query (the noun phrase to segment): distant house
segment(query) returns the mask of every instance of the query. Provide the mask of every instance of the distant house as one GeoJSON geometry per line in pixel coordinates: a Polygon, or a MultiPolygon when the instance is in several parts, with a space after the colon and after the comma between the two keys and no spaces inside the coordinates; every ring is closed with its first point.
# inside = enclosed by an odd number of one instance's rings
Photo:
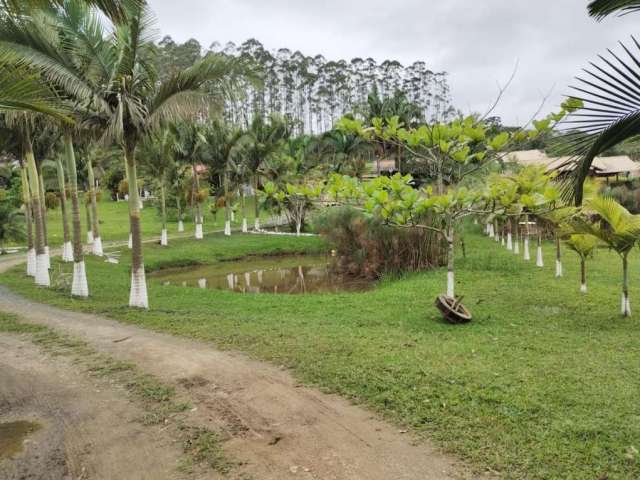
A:
{"type": "MultiPolygon", "coordinates": [[[[613,156],[609,157],[596,157],[593,162],[590,169],[590,176],[606,178],[608,182],[610,178],[620,179],[625,178],[640,177],[640,163],[633,161],[629,156],[613,156]]],[[[574,167],[574,159],[571,157],[549,157],[542,150],[511,151],[505,156],[504,160],[514,162],[524,166],[535,165],[545,166],[548,171],[556,171],[562,174],[571,171],[574,167]]]]}

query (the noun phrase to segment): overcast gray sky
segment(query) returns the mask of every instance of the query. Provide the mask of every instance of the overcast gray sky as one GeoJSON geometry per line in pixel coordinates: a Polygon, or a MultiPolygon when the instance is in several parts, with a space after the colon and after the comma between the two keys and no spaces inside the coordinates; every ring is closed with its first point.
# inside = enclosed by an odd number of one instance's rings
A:
{"type": "Polygon", "coordinates": [[[629,15],[623,18],[613,17],[598,24],[586,15],[586,0],[233,0],[150,0],[163,35],[168,34],[178,41],[194,38],[207,48],[213,41],[240,43],[249,38],[256,38],[270,49],[285,47],[309,55],[322,54],[329,59],[372,57],[377,60],[396,59],[404,64],[423,59],[432,70],[448,71],[454,105],[464,111],[484,111],[497,93],[497,85],[506,83],[517,61],[519,65],[514,81],[496,111],[506,123],[524,122],[536,111],[542,99],[553,88],[553,93],[546,104],[545,113],[558,105],[574,75],[607,48],[615,48],[618,40],[628,41],[631,34],[638,33],[640,15],[629,15]]]}

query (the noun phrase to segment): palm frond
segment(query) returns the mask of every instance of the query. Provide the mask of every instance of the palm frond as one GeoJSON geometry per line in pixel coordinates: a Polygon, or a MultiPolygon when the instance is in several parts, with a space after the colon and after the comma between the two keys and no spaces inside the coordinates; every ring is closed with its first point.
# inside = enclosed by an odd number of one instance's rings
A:
{"type": "Polygon", "coordinates": [[[640,11],[640,0],[592,0],[588,6],[589,15],[596,18],[597,20],[601,20],[610,15],[616,13],[623,15],[635,12],[640,11]]]}
{"type": "Polygon", "coordinates": [[[583,201],[583,184],[589,174],[594,158],[623,141],[640,134],[640,48],[640,44],[632,37],[633,47],[629,48],[620,42],[624,55],[620,55],[608,49],[608,57],[599,55],[600,63],[590,62],[591,68],[583,70],[584,74],[576,78],[578,83],[571,87],[575,92],[569,96],[583,103],[581,108],[569,114],[561,124],[562,135],[559,140],[561,144],[558,153],[566,155],[570,158],[560,168],[570,167],[571,172],[564,182],[563,195],[567,200],[573,199],[578,206],[583,201]]]}

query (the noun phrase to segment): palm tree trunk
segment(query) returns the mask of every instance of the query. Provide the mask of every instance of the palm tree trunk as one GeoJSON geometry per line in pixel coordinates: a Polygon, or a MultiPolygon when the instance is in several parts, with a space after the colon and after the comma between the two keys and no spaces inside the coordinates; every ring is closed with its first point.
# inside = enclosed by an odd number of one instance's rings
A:
{"type": "Polygon", "coordinates": [[[520,235],[519,222],[519,218],[517,215],[513,220],[515,241],[514,243],[513,252],[516,256],[520,254],[520,235]]]}
{"type": "Polygon", "coordinates": [[[254,212],[255,216],[254,221],[254,230],[259,231],[260,229],[260,217],[258,195],[258,175],[254,174],[252,178],[253,182],[254,200],[254,212]]]}
{"type": "Polygon", "coordinates": [[[528,261],[530,260],[529,239],[530,234],[529,227],[529,218],[527,213],[524,217],[525,221],[525,226],[524,247],[524,260],[528,261]]]}
{"type": "Polygon", "coordinates": [[[161,207],[162,225],[161,238],[160,242],[161,246],[168,246],[168,241],[166,215],[166,210],[165,187],[165,178],[163,174],[160,185],[161,207]]]}
{"type": "Polygon", "coordinates": [[[58,186],[60,194],[61,211],[63,230],[63,247],[62,260],[65,262],[73,262],[73,249],[71,241],[67,206],[66,183],[62,160],[59,156],[56,160],[58,186]]]}
{"type": "Polygon", "coordinates": [[[27,264],[26,271],[27,275],[35,278],[36,270],[36,256],[33,235],[33,226],[32,211],[30,197],[30,193],[27,170],[25,165],[21,163],[21,176],[23,195],[23,200],[25,212],[25,218],[27,238],[27,264]]]}
{"type": "Polygon", "coordinates": [[[230,210],[229,187],[229,173],[227,169],[225,169],[223,182],[224,186],[224,191],[225,213],[225,220],[224,233],[227,237],[231,235],[231,223],[230,210]]]}
{"type": "Polygon", "coordinates": [[[203,232],[202,219],[201,206],[198,200],[199,188],[199,181],[197,171],[194,163],[192,166],[193,181],[192,194],[192,204],[195,210],[195,238],[199,240],[203,238],[203,232]]]}
{"type": "Polygon", "coordinates": [[[50,281],[46,255],[45,250],[42,215],[42,210],[40,200],[40,194],[39,177],[30,138],[25,141],[25,157],[27,164],[29,187],[31,198],[32,211],[35,221],[35,240],[36,264],[35,281],[37,285],[46,286],[50,286],[50,281]]]}
{"type": "Polygon", "coordinates": [[[447,296],[455,299],[455,286],[454,263],[454,229],[450,220],[447,229],[446,239],[447,243],[447,296]]]}
{"type": "Polygon", "coordinates": [[[537,241],[537,245],[536,266],[539,267],[543,267],[544,265],[542,251],[542,233],[539,225],[538,224],[537,241]]]}
{"type": "Polygon", "coordinates": [[[39,188],[39,194],[43,228],[43,237],[45,254],[47,269],[50,269],[50,258],[48,241],[47,220],[47,211],[45,198],[43,173],[41,164],[36,163],[38,168],[39,188]]]}
{"type": "Polygon", "coordinates": [[[560,237],[557,231],[557,229],[555,233],[556,249],[556,271],[555,275],[557,279],[563,276],[563,268],[561,258],[561,244],[560,237]]]}
{"type": "Polygon", "coordinates": [[[177,214],[178,216],[178,232],[180,233],[184,232],[184,228],[183,215],[180,196],[182,192],[178,192],[176,195],[177,214]]]}
{"type": "Polygon", "coordinates": [[[71,200],[71,214],[74,268],[71,294],[77,296],[88,297],[89,292],[82,247],[82,230],[80,216],[80,204],[78,195],[76,162],[72,138],[70,134],[65,134],[64,140],[65,146],[65,152],[67,163],[68,179],[69,185],[67,189],[71,200]]]}
{"type": "Polygon", "coordinates": [[[508,251],[513,251],[513,220],[511,219],[507,219],[505,223],[506,224],[507,232],[507,236],[506,247],[508,251]]]}
{"type": "Polygon", "coordinates": [[[587,293],[586,269],[586,262],[585,257],[581,255],[580,257],[581,279],[581,285],[580,289],[581,293],[587,293]]]}
{"type": "MultiPolygon", "coordinates": [[[[148,308],[148,299],[142,248],[140,202],[138,188],[129,188],[129,205],[130,227],[132,246],[131,275],[131,281],[129,307],[148,308]]],[[[130,185],[137,186],[137,177],[135,157],[135,148],[127,147],[125,150],[125,157],[130,185]]]]}
{"type": "Polygon", "coordinates": [[[623,285],[621,305],[621,312],[623,316],[627,317],[631,315],[629,294],[628,289],[628,252],[625,252],[622,257],[623,267],[623,285]]]}
{"type": "MultiPolygon", "coordinates": [[[[92,223],[90,203],[90,195],[85,194],[84,198],[84,202],[86,219],[86,228],[87,244],[92,245],[94,240],[93,234],[92,223]]],[[[85,192],[88,193],[90,192],[85,192]]]]}
{"type": "Polygon", "coordinates": [[[246,203],[246,196],[245,191],[243,186],[241,186],[240,189],[241,198],[242,220],[242,232],[247,234],[248,230],[247,218],[246,203]]]}
{"type": "Polygon", "coordinates": [[[99,230],[99,222],[97,204],[96,184],[91,159],[87,158],[87,169],[91,206],[91,218],[92,222],[91,225],[93,240],[93,253],[98,256],[103,256],[103,250],[101,238],[99,230]]]}

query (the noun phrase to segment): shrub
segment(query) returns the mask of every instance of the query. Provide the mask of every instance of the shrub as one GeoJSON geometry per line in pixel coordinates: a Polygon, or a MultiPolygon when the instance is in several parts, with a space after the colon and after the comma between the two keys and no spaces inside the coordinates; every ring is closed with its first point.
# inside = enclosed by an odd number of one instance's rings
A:
{"type": "MultiPolygon", "coordinates": [[[[397,273],[423,270],[442,266],[446,264],[446,245],[437,233],[422,229],[392,227],[384,224],[351,207],[328,208],[317,216],[314,223],[319,231],[337,251],[337,265],[340,270],[347,273],[375,279],[385,273],[397,273]]],[[[423,222],[432,223],[427,217],[423,222]]]]}
{"type": "Polygon", "coordinates": [[[54,210],[58,208],[60,204],[60,199],[57,193],[53,192],[46,192],[45,195],[45,205],[48,210],[54,210]]]}

